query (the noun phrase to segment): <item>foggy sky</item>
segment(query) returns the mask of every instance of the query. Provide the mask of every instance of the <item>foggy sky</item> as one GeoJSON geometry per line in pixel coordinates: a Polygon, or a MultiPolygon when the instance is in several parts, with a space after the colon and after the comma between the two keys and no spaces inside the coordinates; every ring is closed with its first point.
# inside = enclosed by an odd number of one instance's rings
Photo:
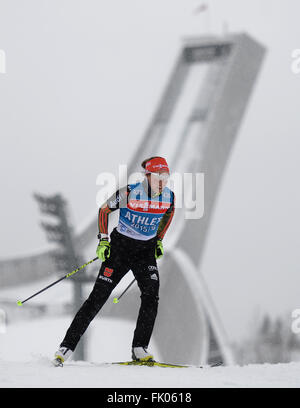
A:
{"type": "Polygon", "coordinates": [[[46,244],[45,236],[38,224],[40,214],[32,196],[33,191],[49,194],[62,192],[71,204],[73,220],[76,227],[94,208],[96,214],[97,175],[104,171],[116,171],[118,165],[129,163],[155,108],[178,52],[182,38],[191,34],[220,34],[228,27],[230,32],[246,32],[268,48],[266,57],[225,173],[208,237],[202,270],[218,309],[232,338],[246,334],[254,313],[267,311],[272,314],[289,313],[300,306],[299,248],[300,206],[299,182],[300,76],[291,72],[291,52],[300,47],[299,0],[211,0],[209,13],[194,16],[191,11],[199,2],[183,0],[84,0],[0,0],[0,48],[6,52],[7,74],[0,74],[1,207],[0,222],[2,233],[0,259],[32,252],[46,244]]]}

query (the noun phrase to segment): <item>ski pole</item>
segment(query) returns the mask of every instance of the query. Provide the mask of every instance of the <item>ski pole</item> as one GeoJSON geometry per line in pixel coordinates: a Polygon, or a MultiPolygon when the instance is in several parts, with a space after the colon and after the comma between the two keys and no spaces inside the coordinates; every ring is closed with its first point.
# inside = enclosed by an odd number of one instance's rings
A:
{"type": "Polygon", "coordinates": [[[96,258],[95,258],[76,269],[69,273],[64,276],[46,287],[42,289],[26,299],[22,301],[17,301],[18,306],[22,306],[24,303],[41,293],[58,283],[63,280],[70,277],[93,262],[99,259],[97,256],[96,258]]]}
{"type": "Polygon", "coordinates": [[[118,303],[121,298],[125,293],[132,285],[135,281],[137,279],[134,279],[127,287],[118,298],[114,298],[113,301],[113,303],[118,303]]]}

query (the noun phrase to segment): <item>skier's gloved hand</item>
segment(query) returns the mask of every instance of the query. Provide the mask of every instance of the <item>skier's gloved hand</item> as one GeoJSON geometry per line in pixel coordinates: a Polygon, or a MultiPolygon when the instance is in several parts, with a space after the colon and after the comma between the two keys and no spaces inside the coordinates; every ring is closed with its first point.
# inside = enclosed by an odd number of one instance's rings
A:
{"type": "Polygon", "coordinates": [[[99,259],[104,262],[105,261],[110,257],[110,244],[108,240],[106,239],[102,239],[99,243],[97,248],[96,253],[99,259]]]}
{"type": "Polygon", "coordinates": [[[158,239],[156,243],[155,252],[155,257],[156,259],[160,259],[163,256],[164,252],[162,241],[163,240],[158,239]]]}

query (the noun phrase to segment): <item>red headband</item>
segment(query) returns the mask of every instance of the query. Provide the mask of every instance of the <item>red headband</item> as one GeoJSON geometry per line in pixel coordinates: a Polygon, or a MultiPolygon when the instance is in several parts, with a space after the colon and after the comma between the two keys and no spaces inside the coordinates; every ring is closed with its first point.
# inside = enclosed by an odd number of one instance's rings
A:
{"type": "Polygon", "coordinates": [[[145,166],[146,173],[149,172],[161,172],[165,171],[165,172],[169,173],[169,170],[168,165],[165,159],[164,158],[156,157],[158,158],[154,158],[148,161],[145,166]]]}

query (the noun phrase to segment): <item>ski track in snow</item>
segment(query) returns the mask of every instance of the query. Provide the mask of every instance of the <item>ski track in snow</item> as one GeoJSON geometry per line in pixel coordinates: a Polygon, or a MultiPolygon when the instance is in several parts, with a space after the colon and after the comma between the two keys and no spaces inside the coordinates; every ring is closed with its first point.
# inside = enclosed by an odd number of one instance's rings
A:
{"type": "Polygon", "coordinates": [[[90,387],[95,388],[162,388],[166,387],[181,388],[210,388],[215,387],[220,388],[227,387],[231,388],[248,387],[258,388],[263,387],[271,388],[300,387],[300,363],[248,365],[243,367],[239,366],[193,368],[172,368],[129,366],[117,366],[104,363],[72,362],[66,363],[64,367],[54,367],[48,357],[37,356],[34,360],[26,362],[12,362],[0,360],[0,388],[12,388],[16,387],[27,388],[53,387],[80,388],[90,387]]]}
{"type": "MultiPolygon", "coordinates": [[[[8,322],[6,333],[0,336],[0,388],[22,388],[47,387],[58,388],[62,387],[73,388],[178,388],[231,387],[235,388],[244,387],[259,387],[278,388],[289,387],[300,388],[300,361],[287,364],[268,364],[240,366],[233,366],[209,368],[173,368],[130,366],[120,366],[105,364],[105,362],[120,361],[130,359],[131,342],[134,323],[119,320],[97,319],[91,325],[87,334],[87,357],[90,362],[67,362],[63,368],[53,366],[51,360],[71,320],[71,316],[61,316],[8,322]],[[121,334],[116,336],[116,330],[121,334]]],[[[160,361],[159,351],[153,341],[151,349],[160,361]]]]}

